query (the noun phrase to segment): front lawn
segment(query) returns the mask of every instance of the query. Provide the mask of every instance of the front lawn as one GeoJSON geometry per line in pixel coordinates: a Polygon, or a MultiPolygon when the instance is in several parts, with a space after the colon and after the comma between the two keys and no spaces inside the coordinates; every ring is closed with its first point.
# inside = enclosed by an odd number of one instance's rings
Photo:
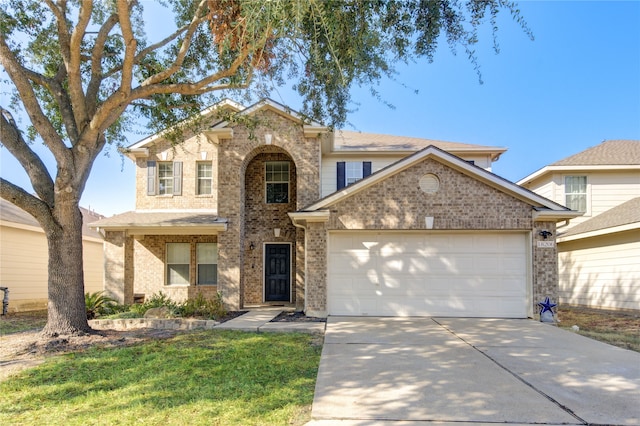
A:
{"type": "Polygon", "coordinates": [[[49,359],[46,363],[0,383],[0,410],[4,424],[90,425],[96,424],[247,425],[278,425],[303,424],[309,420],[322,343],[320,337],[301,334],[269,333],[249,333],[234,331],[211,330],[179,335],[171,339],[148,342],[140,345],[113,349],[94,348],[84,352],[68,354],[49,359]]]}
{"type": "Polygon", "coordinates": [[[622,348],[640,352],[640,313],[628,311],[613,311],[601,310],[583,307],[574,307],[565,305],[559,307],[558,312],[559,326],[566,329],[571,330],[573,326],[577,326],[577,333],[612,345],[618,346],[622,348]]]}

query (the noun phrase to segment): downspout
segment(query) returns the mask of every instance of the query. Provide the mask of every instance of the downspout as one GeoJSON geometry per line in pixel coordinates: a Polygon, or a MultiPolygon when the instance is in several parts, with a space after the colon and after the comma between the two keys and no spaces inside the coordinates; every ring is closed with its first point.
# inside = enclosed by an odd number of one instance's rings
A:
{"type": "Polygon", "coordinates": [[[299,224],[295,218],[291,218],[293,225],[298,228],[303,229],[304,233],[304,238],[305,250],[304,257],[305,255],[304,264],[304,286],[305,294],[304,311],[306,314],[307,308],[306,310],[307,302],[307,258],[308,260],[307,251],[307,228],[303,225],[299,224]]]}

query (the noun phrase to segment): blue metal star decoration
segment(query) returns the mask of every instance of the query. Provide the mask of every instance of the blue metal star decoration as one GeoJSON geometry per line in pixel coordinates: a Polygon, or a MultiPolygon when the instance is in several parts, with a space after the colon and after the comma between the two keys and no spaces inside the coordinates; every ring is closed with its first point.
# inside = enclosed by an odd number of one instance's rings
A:
{"type": "Polygon", "coordinates": [[[538,305],[541,307],[540,314],[542,314],[548,311],[553,313],[552,308],[557,306],[557,304],[553,303],[551,303],[549,297],[546,297],[544,301],[545,302],[538,302],[538,305]]]}
{"type": "Polygon", "coordinates": [[[540,314],[540,322],[548,322],[552,323],[555,322],[554,313],[552,308],[558,305],[550,302],[549,297],[546,297],[544,302],[540,302],[537,304],[541,307],[540,314]]]}

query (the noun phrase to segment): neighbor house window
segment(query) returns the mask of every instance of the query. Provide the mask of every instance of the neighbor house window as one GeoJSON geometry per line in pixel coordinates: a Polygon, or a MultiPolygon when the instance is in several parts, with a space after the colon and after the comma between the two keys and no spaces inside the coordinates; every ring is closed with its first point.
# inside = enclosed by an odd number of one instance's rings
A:
{"type": "Polygon", "coordinates": [[[345,173],[346,185],[349,185],[363,178],[363,171],[362,162],[346,162],[345,173]]]}
{"type": "Polygon", "coordinates": [[[272,162],[266,162],[265,167],[266,203],[289,203],[289,180],[290,176],[289,169],[289,162],[283,161],[274,161],[272,162]]]}
{"type": "Polygon", "coordinates": [[[372,174],[372,163],[369,161],[364,161],[360,162],[336,162],[337,177],[336,179],[337,185],[337,191],[372,174]]]}
{"type": "Polygon", "coordinates": [[[565,176],[565,202],[566,206],[573,210],[583,213],[587,211],[587,176],[565,176]]]}
{"type": "Polygon", "coordinates": [[[184,284],[188,285],[190,282],[190,243],[167,243],[166,248],[167,253],[166,254],[166,281],[167,285],[177,285],[184,284]]]}
{"type": "Polygon", "coordinates": [[[212,194],[212,163],[208,162],[197,162],[197,195],[208,195],[212,194]]]}
{"type": "Polygon", "coordinates": [[[217,243],[198,243],[196,247],[197,277],[197,285],[217,285],[217,268],[218,258],[217,243]]]}

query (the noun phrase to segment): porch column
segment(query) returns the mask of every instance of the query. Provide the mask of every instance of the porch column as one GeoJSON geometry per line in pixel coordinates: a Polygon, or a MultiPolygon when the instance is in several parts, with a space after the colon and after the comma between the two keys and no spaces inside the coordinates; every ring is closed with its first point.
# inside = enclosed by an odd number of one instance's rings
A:
{"type": "Polygon", "coordinates": [[[548,296],[554,303],[558,303],[559,291],[558,264],[558,258],[556,236],[556,223],[549,221],[535,221],[534,226],[533,245],[532,249],[533,255],[533,292],[532,297],[534,318],[538,317],[539,308],[536,303],[543,301],[548,296]],[[540,233],[546,231],[549,233],[546,239],[540,233]]]}
{"type": "Polygon", "coordinates": [[[305,297],[306,307],[305,312],[308,316],[321,317],[327,317],[327,231],[325,222],[308,222],[306,228],[306,292],[305,297]]]}
{"type": "Polygon", "coordinates": [[[131,237],[127,237],[125,231],[106,231],[104,241],[104,289],[107,294],[121,304],[133,304],[133,242],[131,237]]]}

